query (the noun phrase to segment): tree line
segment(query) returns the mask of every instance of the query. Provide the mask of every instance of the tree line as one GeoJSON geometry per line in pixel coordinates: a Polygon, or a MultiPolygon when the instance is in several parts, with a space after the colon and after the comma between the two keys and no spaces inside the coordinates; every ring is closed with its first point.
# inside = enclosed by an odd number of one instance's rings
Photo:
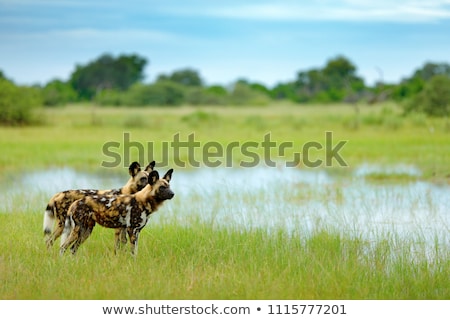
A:
{"type": "Polygon", "coordinates": [[[345,102],[350,103],[375,103],[387,100],[393,100],[402,104],[406,112],[418,111],[434,116],[448,116],[450,107],[450,64],[428,62],[398,83],[391,84],[379,82],[372,86],[366,85],[364,79],[357,75],[357,67],[345,56],[340,55],[328,60],[323,67],[299,71],[292,81],[277,84],[271,88],[257,82],[250,82],[244,79],[239,79],[229,86],[217,85],[206,85],[200,74],[196,70],[188,68],[175,71],[170,74],[160,74],[153,83],[144,83],[144,70],[148,63],[147,59],[135,54],[114,56],[109,54],[105,54],[83,65],[77,65],[67,81],[55,79],[43,85],[29,87],[16,85],[0,71],[0,122],[10,124],[25,123],[33,106],[40,105],[51,107],[77,102],[90,101],[99,105],[118,106],[175,106],[183,104],[198,105],[265,105],[274,101],[285,100],[300,104],[329,103],[345,102]]]}

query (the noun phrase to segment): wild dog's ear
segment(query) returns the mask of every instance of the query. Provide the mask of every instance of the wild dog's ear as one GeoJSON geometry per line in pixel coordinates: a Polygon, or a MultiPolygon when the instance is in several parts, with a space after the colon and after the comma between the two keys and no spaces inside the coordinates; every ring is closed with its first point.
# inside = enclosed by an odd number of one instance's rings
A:
{"type": "Polygon", "coordinates": [[[169,169],[171,170],[168,170],[166,174],[164,175],[163,179],[167,181],[167,182],[171,182],[170,181],[172,177],[173,169],[169,169]]]}
{"type": "Polygon", "coordinates": [[[159,175],[158,171],[151,171],[149,174],[148,181],[151,186],[153,186],[159,179],[159,175]]]}
{"type": "Polygon", "coordinates": [[[145,169],[146,172],[150,172],[153,171],[153,170],[155,166],[155,161],[150,162],[149,164],[145,169]]]}
{"type": "Polygon", "coordinates": [[[132,163],[129,167],[129,172],[130,176],[134,177],[135,175],[141,171],[141,168],[139,163],[135,161],[135,162],[132,163]]]}

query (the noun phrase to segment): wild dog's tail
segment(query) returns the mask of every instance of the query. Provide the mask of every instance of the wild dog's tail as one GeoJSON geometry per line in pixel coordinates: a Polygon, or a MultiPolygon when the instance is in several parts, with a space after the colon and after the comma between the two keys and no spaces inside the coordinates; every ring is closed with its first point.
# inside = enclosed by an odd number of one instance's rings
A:
{"type": "Polygon", "coordinates": [[[45,236],[49,236],[52,232],[55,220],[54,207],[49,203],[47,206],[45,211],[44,214],[43,228],[44,234],[45,236]]]}

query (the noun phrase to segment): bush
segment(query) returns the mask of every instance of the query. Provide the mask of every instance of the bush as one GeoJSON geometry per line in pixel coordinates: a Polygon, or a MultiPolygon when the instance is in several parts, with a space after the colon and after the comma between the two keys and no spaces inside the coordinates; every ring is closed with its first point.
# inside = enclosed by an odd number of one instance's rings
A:
{"type": "Polygon", "coordinates": [[[0,78],[0,124],[13,125],[18,125],[31,124],[36,120],[34,117],[34,110],[38,107],[42,105],[42,103],[39,91],[35,88],[16,86],[14,83],[3,78],[0,78]]]}
{"type": "Polygon", "coordinates": [[[253,89],[246,83],[240,82],[239,81],[235,84],[230,96],[230,100],[231,104],[236,105],[253,105],[257,106],[266,105],[270,102],[269,97],[260,91],[253,89]]]}
{"type": "Polygon", "coordinates": [[[43,105],[47,106],[57,106],[64,105],[70,102],[75,102],[77,99],[77,95],[76,91],[72,88],[70,84],[64,82],[59,80],[54,80],[46,84],[46,86],[42,90],[43,105]]]}
{"type": "Polygon", "coordinates": [[[450,77],[443,75],[437,75],[432,78],[430,82],[426,86],[423,92],[423,111],[427,114],[434,116],[448,116],[449,112],[450,102],[450,77]]]}
{"type": "Polygon", "coordinates": [[[431,116],[448,116],[450,109],[450,77],[443,75],[436,75],[427,83],[422,91],[415,97],[405,104],[405,110],[407,113],[413,111],[423,112],[424,113],[431,116]]]}
{"type": "Polygon", "coordinates": [[[107,89],[98,93],[95,97],[95,102],[100,105],[105,106],[121,106],[125,103],[123,103],[124,97],[124,93],[117,90],[111,89],[107,89]]]}
{"type": "Polygon", "coordinates": [[[228,100],[228,92],[224,88],[217,86],[212,86],[214,87],[204,88],[198,87],[187,90],[186,94],[185,103],[192,105],[226,105],[228,100]]]}
{"type": "Polygon", "coordinates": [[[417,127],[426,127],[427,123],[427,117],[424,113],[420,113],[413,113],[408,117],[411,124],[417,127]]]}
{"type": "Polygon", "coordinates": [[[169,81],[160,81],[152,85],[137,84],[133,85],[124,95],[123,103],[127,105],[136,106],[156,105],[163,106],[173,106],[180,105],[184,100],[184,89],[179,85],[169,81]]]}
{"type": "Polygon", "coordinates": [[[208,123],[217,125],[218,116],[214,113],[211,113],[200,110],[198,110],[194,112],[184,116],[180,119],[184,122],[188,123],[189,125],[194,127],[200,124],[203,124],[208,123]]]}

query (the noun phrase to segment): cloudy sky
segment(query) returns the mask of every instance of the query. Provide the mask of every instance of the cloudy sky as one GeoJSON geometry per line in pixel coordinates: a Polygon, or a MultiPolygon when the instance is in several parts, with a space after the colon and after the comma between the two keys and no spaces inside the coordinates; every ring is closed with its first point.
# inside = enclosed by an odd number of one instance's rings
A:
{"type": "Polygon", "coordinates": [[[0,69],[18,84],[44,83],[55,78],[67,80],[76,64],[84,64],[107,52],[115,55],[135,53],[147,58],[146,81],[151,82],[160,74],[188,67],[196,69],[208,84],[228,84],[240,77],[270,85],[295,79],[297,71],[324,66],[327,60],[338,55],[345,55],[357,66],[359,74],[370,84],[377,80],[395,82],[408,75],[428,61],[450,63],[450,0],[311,0],[249,1],[179,0],[149,1],[139,0],[118,1],[112,0],[0,0],[0,69]]]}

